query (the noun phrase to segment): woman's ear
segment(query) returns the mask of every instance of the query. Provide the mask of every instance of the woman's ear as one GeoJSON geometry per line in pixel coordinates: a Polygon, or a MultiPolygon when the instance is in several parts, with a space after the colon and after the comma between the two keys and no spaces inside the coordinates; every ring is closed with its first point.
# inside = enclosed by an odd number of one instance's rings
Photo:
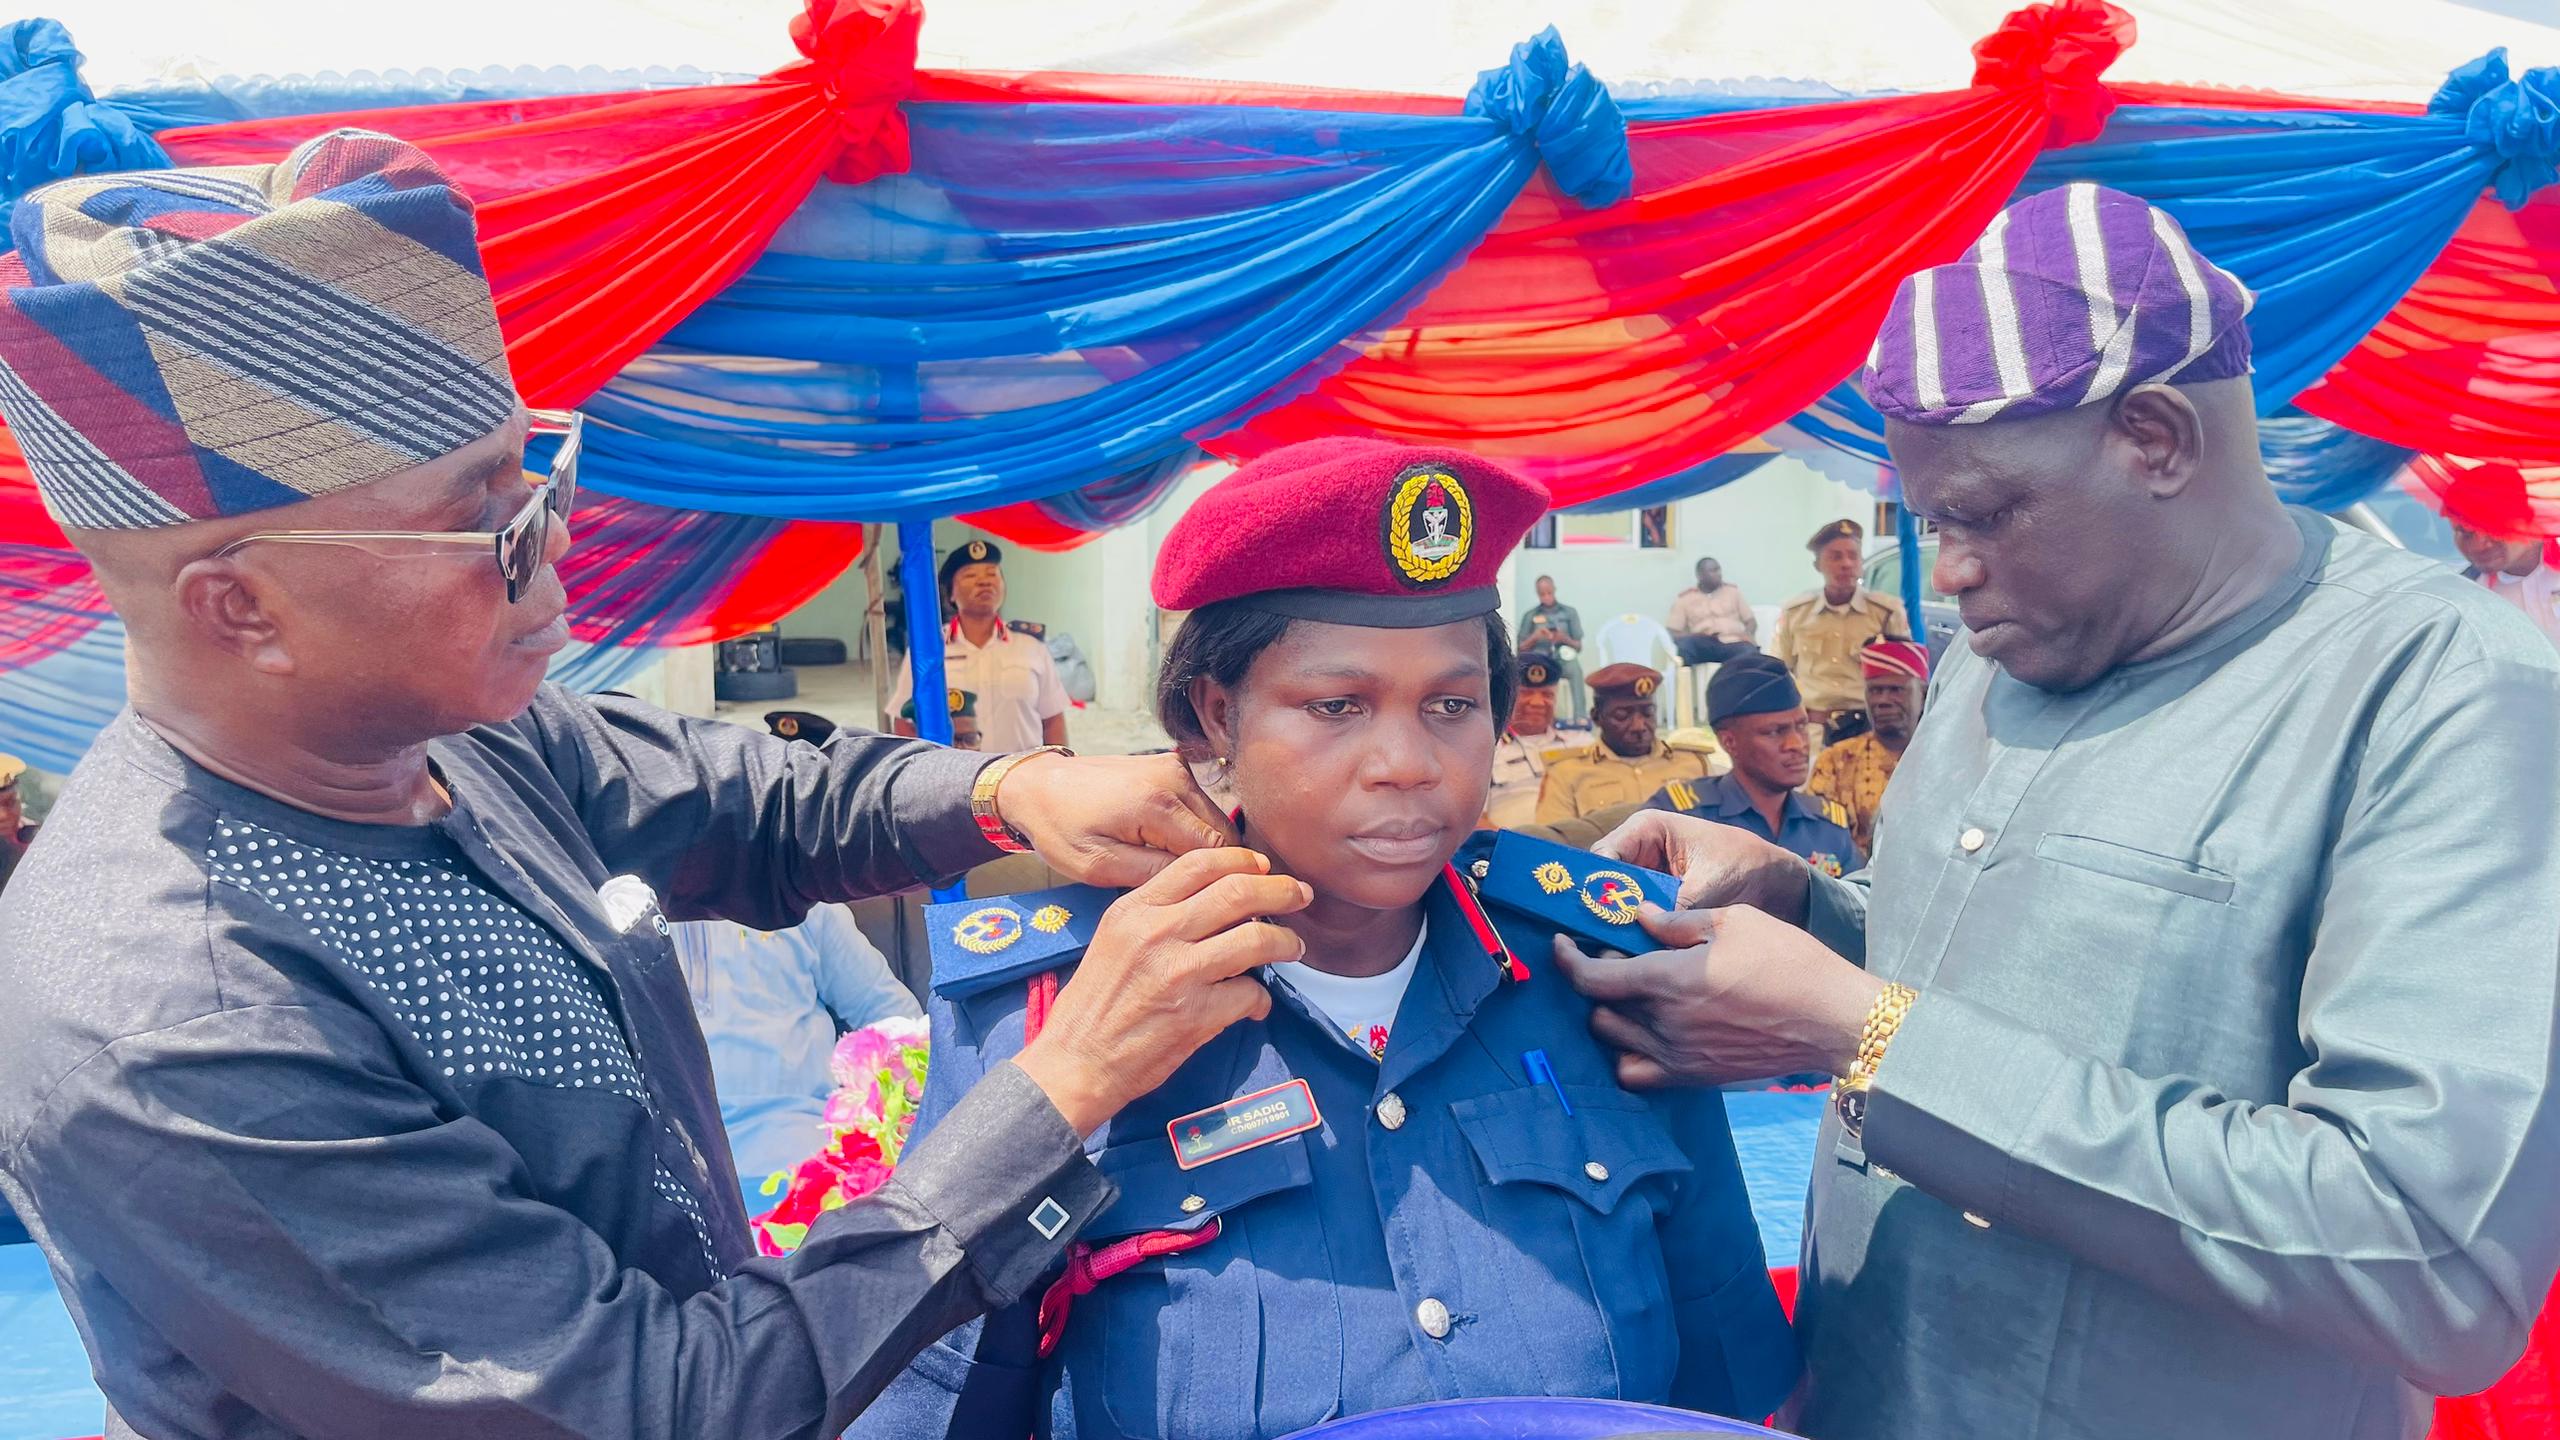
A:
{"type": "Polygon", "coordinates": [[[1236,697],[1229,688],[1205,675],[1191,680],[1188,694],[1209,758],[1231,760],[1236,747],[1236,697]]]}

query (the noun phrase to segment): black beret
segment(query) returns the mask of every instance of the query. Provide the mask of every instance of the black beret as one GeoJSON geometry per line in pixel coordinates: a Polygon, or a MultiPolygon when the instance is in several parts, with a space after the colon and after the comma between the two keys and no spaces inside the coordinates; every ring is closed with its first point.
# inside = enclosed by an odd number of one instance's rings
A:
{"type": "Polygon", "coordinates": [[[1802,697],[1791,674],[1783,663],[1764,652],[1743,655],[1721,665],[1707,687],[1708,718],[1711,727],[1748,715],[1781,712],[1801,707],[1802,697]]]}
{"type": "Polygon", "coordinates": [[[948,590],[956,573],[965,566],[977,564],[1002,565],[1003,551],[999,545],[983,539],[972,539],[955,547],[941,563],[938,574],[938,582],[941,588],[948,590]]]}
{"type": "Polygon", "coordinates": [[[1550,657],[1542,654],[1531,654],[1520,657],[1518,665],[1518,682],[1522,687],[1541,688],[1556,686],[1559,678],[1556,665],[1550,657]]]}

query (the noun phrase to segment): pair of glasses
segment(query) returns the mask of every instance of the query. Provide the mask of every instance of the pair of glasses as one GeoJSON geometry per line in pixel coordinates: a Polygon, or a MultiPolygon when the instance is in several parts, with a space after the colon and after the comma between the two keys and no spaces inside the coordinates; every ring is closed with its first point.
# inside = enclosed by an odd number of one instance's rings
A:
{"type": "Polygon", "coordinates": [[[284,531],[255,534],[230,543],[209,558],[220,559],[258,542],[342,546],[389,558],[402,558],[418,547],[433,549],[482,549],[491,551],[506,584],[509,604],[517,603],[543,568],[549,532],[555,518],[564,521],[574,506],[577,490],[577,469],[583,438],[583,413],[573,411],[531,410],[530,434],[563,436],[547,475],[517,514],[497,531],[402,532],[398,531],[284,531]]]}

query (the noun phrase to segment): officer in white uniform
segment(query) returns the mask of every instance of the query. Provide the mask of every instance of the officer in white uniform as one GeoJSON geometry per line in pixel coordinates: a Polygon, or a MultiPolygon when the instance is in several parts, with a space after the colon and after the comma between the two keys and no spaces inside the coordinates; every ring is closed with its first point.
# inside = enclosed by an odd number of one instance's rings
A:
{"type": "MultiPolygon", "coordinates": [[[[940,582],[950,617],[944,628],[947,685],[975,694],[983,747],[990,752],[1011,752],[1065,743],[1068,697],[1047,646],[1039,636],[1007,623],[1000,614],[1005,597],[1001,548],[989,540],[973,539],[955,548],[940,566],[940,582]]],[[[903,666],[891,706],[895,713],[913,696],[913,670],[903,666]]],[[[912,720],[900,719],[897,729],[904,734],[916,734],[912,720]]]]}

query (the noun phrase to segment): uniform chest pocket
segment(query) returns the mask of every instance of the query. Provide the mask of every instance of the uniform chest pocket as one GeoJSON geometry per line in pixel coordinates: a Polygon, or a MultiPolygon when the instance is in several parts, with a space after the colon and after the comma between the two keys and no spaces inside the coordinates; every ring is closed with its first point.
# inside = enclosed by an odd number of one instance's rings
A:
{"type": "Polygon", "coordinates": [[[1192,1234],[1216,1221],[1219,1237],[1198,1248],[1139,1265],[1103,1282],[1075,1306],[1061,1351],[1077,1409],[1100,1406],[1113,1433],[1133,1437],[1285,1435],[1331,1418],[1338,1401],[1342,1359],[1341,1319],[1331,1258],[1313,1196],[1307,1136],[1294,1136],[1185,1171],[1174,1163],[1170,1142],[1158,1135],[1107,1148],[1095,1157],[1097,1166],[1120,1187],[1120,1197],[1089,1226],[1085,1238],[1097,1248],[1150,1230],[1192,1234]]]}
{"type": "Polygon", "coordinates": [[[2002,969],[2000,1004],[2011,1013],[2036,1015],[2065,1044],[2152,1073],[2223,1073],[2225,1025],[2245,1053],[2263,1042],[2255,1029],[2277,997],[2236,993],[2233,986],[2253,983],[2245,968],[2232,965],[2226,941],[2235,924],[2236,878],[2198,860],[2088,835],[2050,833],[2039,836],[2016,904],[2003,909],[2017,920],[2018,934],[1999,938],[2002,950],[2035,960],[2002,969]]]}
{"type": "Polygon", "coordinates": [[[1540,1342],[1518,1348],[1543,1393],[1601,1395],[1644,1401],[1666,1399],[1678,1358],[1677,1330],[1656,1223],[1673,1206],[1692,1163],[1642,1099],[1607,1087],[1566,1086],[1570,1116],[1547,1087],[1526,1087],[1456,1101],[1451,1110],[1481,1169],[1480,1212],[1488,1237],[1488,1273],[1469,1287],[1468,1302],[1477,1322],[1492,1320],[1540,1342]],[[1615,1376],[1615,1391],[1591,1389],[1592,1375],[1615,1376]]]}

